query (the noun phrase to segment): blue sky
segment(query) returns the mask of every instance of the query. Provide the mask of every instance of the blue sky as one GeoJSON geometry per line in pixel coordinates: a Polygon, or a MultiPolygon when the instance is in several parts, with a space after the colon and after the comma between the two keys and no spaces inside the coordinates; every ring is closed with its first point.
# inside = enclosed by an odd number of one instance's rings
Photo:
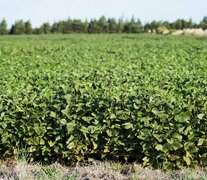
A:
{"type": "Polygon", "coordinates": [[[0,0],[0,19],[5,18],[7,21],[9,26],[17,20],[21,19],[26,20],[30,20],[35,28],[40,25],[44,22],[48,22],[53,23],[54,21],[63,20],[67,19],[68,17],[75,18],[86,19],[97,18],[104,14],[107,17],[111,17],[120,18],[118,17],[130,18],[133,16],[141,19],[143,23],[153,20],[167,20],[172,21],[181,18],[187,19],[192,18],[194,22],[198,22],[205,16],[207,16],[207,0],[0,0]]]}

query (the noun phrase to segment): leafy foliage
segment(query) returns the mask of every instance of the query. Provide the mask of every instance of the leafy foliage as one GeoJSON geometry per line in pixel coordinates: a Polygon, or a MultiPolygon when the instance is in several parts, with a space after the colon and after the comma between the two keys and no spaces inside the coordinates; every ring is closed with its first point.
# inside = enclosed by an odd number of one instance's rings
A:
{"type": "Polygon", "coordinates": [[[206,86],[207,68],[206,60],[207,44],[205,40],[188,37],[178,37],[119,35],[103,35],[99,36],[83,35],[76,35],[62,36],[44,36],[40,38],[36,36],[24,37],[1,37],[0,54],[0,156],[5,157],[16,156],[20,153],[27,153],[30,160],[44,159],[45,161],[58,160],[65,160],[69,162],[90,160],[91,158],[100,159],[112,159],[136,160],[146,165],[152,165],[156,167],[173,168],[185,166],[204,165],[207,161],[207,139],[206,135],[207,129],[207,90],[206,86]]]}

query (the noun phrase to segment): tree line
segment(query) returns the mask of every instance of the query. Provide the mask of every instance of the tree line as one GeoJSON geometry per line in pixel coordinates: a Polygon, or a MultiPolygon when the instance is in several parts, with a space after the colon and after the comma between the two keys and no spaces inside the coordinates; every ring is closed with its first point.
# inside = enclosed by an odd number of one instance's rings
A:
{"type": "Polygon", "coordinates": [[[0,35],[5,35],[9,34],[13,35],[30,34],[56,34],[79,33],[132,33],[153,32],[162,28],[170,30],[176,30],[188,28],[198,28],[207,29],[207,16],[203,18],[203,20],[198,23],[193,22],[191,19],[187,20],[179,19],[173,22],[165,21],[154,21],[143,24],[140,20],[133,17],[129,20],[125,20],[122,18],[118,19],[112,18],[107,18],[103,16],[98,19],[92,19],[89,21],[85,20],[85,21],[78,19],[72,19],[68,18],[67,20],[55,22],[56,23],[51,24],[47,22],[42,24],[39,28],[33,28],[31,22],[29,21],[18,20],[12,25],[10,29],[8,29],[7,23],[5,19],[0,20],[0,35]]]}

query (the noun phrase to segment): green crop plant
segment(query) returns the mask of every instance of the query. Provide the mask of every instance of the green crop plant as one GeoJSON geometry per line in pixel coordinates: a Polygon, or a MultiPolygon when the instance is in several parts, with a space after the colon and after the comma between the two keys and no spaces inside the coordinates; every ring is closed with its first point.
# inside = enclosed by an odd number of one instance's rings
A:
{"type": "Polygon", "coordinates": [[[87,161],[93,159],[116,159],[128,161],[137,161],[147,165],[151,165],[155,167],[174,168],[185,166],[205,165],[207,161],[207,48],[207,39],[191,37],[182,37],[143,35],[55,35],[53,36],[22,36],[0,37],[0,156],[4,158],[17,156],[26,153],[30,160],[57,161],[75,162],[87,161]]]}

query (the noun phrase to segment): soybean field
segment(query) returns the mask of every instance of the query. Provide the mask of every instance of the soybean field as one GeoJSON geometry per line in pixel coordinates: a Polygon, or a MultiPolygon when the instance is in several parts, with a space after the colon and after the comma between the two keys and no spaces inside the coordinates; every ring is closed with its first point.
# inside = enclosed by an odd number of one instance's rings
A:
{"type": "Polygon", "coordinates": [[[136,161],[146,166],[161,167],[165,169],[179,168],[185,166],[192,167],[196,165],[205,166],[207,162],[207,38],[182,36],[176,37],[171,36],[118,34],[98,35],[71,34],[67,35],[13,36],[0,37],[0,158],[11,158],[26,155],[30,161],[64,161],[68,163],[89,161],[93,159],[106,160],[110,159],[129,162],[136,161]]]}

